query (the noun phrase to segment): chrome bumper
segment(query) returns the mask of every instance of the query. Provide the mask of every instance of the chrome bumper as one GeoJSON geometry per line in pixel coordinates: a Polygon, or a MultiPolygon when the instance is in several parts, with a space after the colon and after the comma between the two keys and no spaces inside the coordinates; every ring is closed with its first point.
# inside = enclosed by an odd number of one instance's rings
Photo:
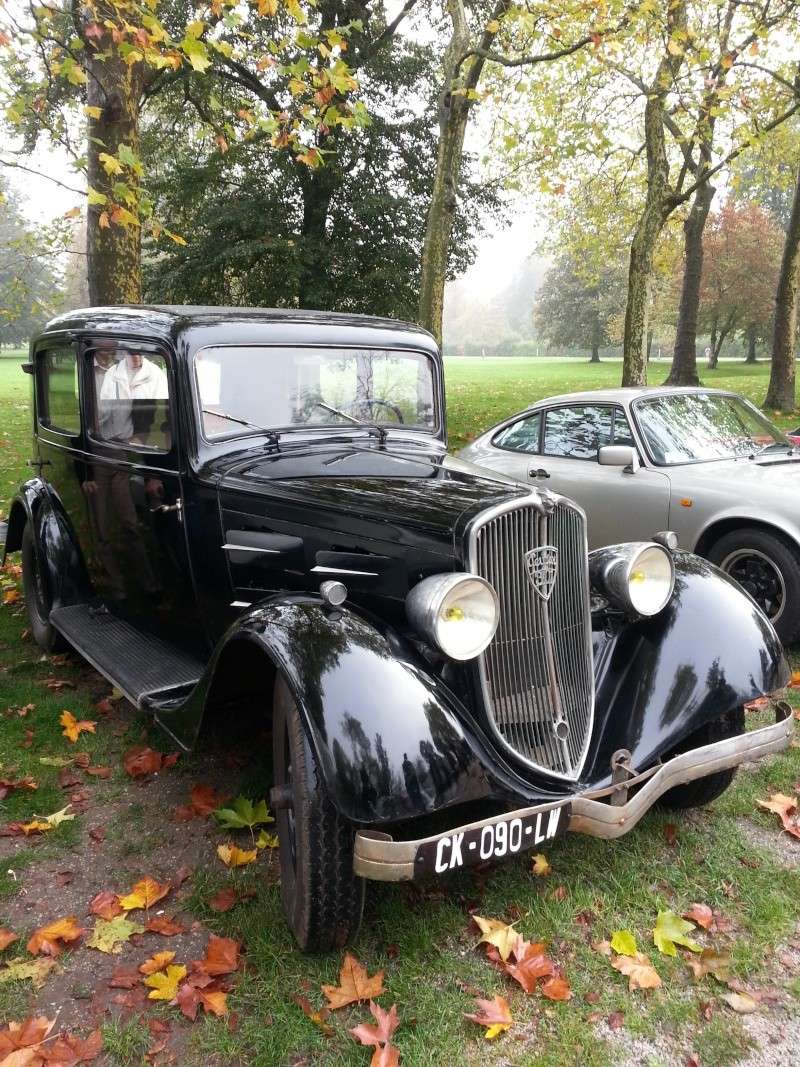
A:
{"type": "MultiPolygon", "coordinates": [[[[662,764],[637,790],[636,794],[623,805],[615,805],[593,798],[591,793],[564,798],[563,803],[571,803],[571,816],[567,830],[610,839],[618,838],[633,828],[659,797],[674,787],[783,750],[789,746],[793,731],[792,707],[781,701],[775,705],[776,720],[774,724],[683,753],[662,764]]],[[[355,840],[354,869],[359,876],[377,881],[407,881],[414,880],[418,850],[456,832],[479,829],[508,819],[528,817],[560,806],[551,802],[518,810],[450,829],[440,834],[412,841],[396,841],[388,834],[378,831],[358,830],[355,840]]]]}

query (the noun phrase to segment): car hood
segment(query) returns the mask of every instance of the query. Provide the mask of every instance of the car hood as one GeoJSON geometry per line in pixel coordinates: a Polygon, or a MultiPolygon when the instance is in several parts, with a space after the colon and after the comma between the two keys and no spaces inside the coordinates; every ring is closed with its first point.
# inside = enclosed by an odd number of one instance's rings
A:
{"type": "Polygon", "coordinates": [[[691,464],[667,469],[672,485],[689,486],[707,486],[718,492],[722,489],[735,492],[738,497],[749,493],[770,494],[776,491],[797,490],[800,486],[800,456],[779,455],[752,460],[748,458],[691,464]]]}
{"type": "Polygon", "coordinates": [[[345,528],[365,538],[403,543],[414,531],[452,550],[454,536],[462,530],[473,515],[510,497],[530,495],[518,482],[438,451],[429,452],[418,449],[398,451],[368,446],[345,445],[322,448],[288,450],[235,463],[218,476],[218,487],[225,500],[224,507],[253,511],[258,507],[254,498],[261,496],[270,501],[270,513],[300,522],[334,530],[345,528]]]}

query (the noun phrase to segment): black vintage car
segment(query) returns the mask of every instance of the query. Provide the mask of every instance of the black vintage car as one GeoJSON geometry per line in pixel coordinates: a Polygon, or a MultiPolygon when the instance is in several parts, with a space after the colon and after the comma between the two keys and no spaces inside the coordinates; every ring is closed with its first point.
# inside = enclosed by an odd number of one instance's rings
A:
{"type": "Polygon", "coordinates": [[[776,724],[745,732],[744,704],[784,687],[789,673],[776,635],[762,612],[730,579],[701,558],[675,551],[670,533],[587,553],[584,513],[569,500],[488,474],[447,456],[442,362],[432,337],[414,326],[373,318],[305,312],[167,306],[95,308],[57,317],[33,343],[28,365],[34,388],[33,477],[21,487],[10,514],[5,551],[22,550],[26,602],[35,639],[48,651],[68,642],[187,749],[196,741],[205,711],[259,705],[274,740],[271,802],[277,818],[283,901],[290,926],[304,950],[343,944],[359,927],[366,879],[415,879],[517,854],[571,830],[614,839],[630,829],[658,798],[679,808],[707,802],[728,786],[737,764],[786,747],[792,724],[786,705],[776,701],[776,724]]]}

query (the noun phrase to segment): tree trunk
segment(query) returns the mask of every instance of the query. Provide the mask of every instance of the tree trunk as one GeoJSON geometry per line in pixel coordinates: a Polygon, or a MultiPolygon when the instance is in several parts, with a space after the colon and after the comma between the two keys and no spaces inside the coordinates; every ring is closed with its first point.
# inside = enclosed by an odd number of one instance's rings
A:
{"type": "MultiPolygon", "coordinates": [[[[474,56],[465,65],[460,62],[472,44],[464,0],[447,0],[446,7],[454,29],[444,57],[444,86],[440,110],[440,133],[437,151],[437,160],[421,258],[420,292],[418,310],[418,322],[430,331],[441,346],[444,290],[447,275],[449,248],[457,205],[458,187],[461,174],[464,141],[471,105],[469,94],[477,88],[485,62],[481,56],[474,56]]],[[[489,50],[500,27],[499,20],[508,8],[511,0],[495,0],[493,9],[486,19],[479,43],[481,52],[489,50]]]]}
{"type": "Polygon", "coordinates": [[[133,168],[127,168],[118,176],[108,175],[99,158],[101,153],[117,157],[121,146],[127,146],[138,158],[139,148],[139,112],[143,82],[142,62],[129,66],[113,52],[102,60],[95,57],[90,60],[87,93],[88,105],[101,108],[99,118],[88,118],[87,159],[87,180],[90,188],[106,197],[106,203],[90,205],[87,210],[87,265],[90,305],[109,305],[141,302],[141,230],[138,224],[112,221],[114,205],[119,203],[119,197],[114,195],[114,185],[123,180],[137,195],[140,179],[133,168]]]}
{"type": "Polygon", "coordinates": [[[312,170],[299,163],[297,171],[303,198],[303,206],[301,263],[297,293],[298,307],[303,308],[329,310],[331,290],[329,284],[325,281],[330,253],[330,244],[327,229],[327,224],[331,202],[340,182],[335,150],[331,150],[331,156],[321,168],[312,170]]]}
{"type": "Polygon", "coordinates": [[[798,175],[784,248],[776,296],[771,372],[765,406],[773,410],[789,412],[795,408],[795,347],[798,312],[798,295],[800,291],[800,170],[798,175]]]}
{"type": "Polygon", "coordinates": [[[676,330],[676,339],[671,370],[665,384],[679,386],[695,386],[700,384],[697,369],[696,343],[703,261],[703,233],[715,192],[715,188],[706,182],[699,186],[694,195],[691,208],[684,224],[684,267],[676,330]]]}
{"type": "Polygon", "coordinates": [[[746,335],[748,349],[745,364],[753,364],[757,363],[756,349],[757,333],[757,324],[750,324],[747,328],[746,335]]]}
{"type": "Polygon", "coordinates": [[[597,363],[601,362],[600,357],[598,344],[593,343],[591,347],[591,352],[590,363],[597,363]]]}
{"type": "Polygon", "coordinates": [[[470,106],[463,97],[451,95],[448,91],[442,105],[437,160],[422,252],[418,319],[420,324],[431,332],[441,346],[444,291],[448,267],[449,247],[457,205],[457,195],[463,155],[463,147],[470,106]]]}

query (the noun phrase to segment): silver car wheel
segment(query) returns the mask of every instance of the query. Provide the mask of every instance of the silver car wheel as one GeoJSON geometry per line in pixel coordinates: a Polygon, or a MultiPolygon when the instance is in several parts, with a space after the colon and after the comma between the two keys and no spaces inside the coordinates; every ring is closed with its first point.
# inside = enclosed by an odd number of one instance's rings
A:
{"type": "Polygon", "coordinates": [[[732,552],[723,559],[720,564],[721,569],[738,582],[767,615],[774,626],[783,613],[786,603],[786,588],[783,574],[770,557],[755,548],[741,548],[732,552]]]}

